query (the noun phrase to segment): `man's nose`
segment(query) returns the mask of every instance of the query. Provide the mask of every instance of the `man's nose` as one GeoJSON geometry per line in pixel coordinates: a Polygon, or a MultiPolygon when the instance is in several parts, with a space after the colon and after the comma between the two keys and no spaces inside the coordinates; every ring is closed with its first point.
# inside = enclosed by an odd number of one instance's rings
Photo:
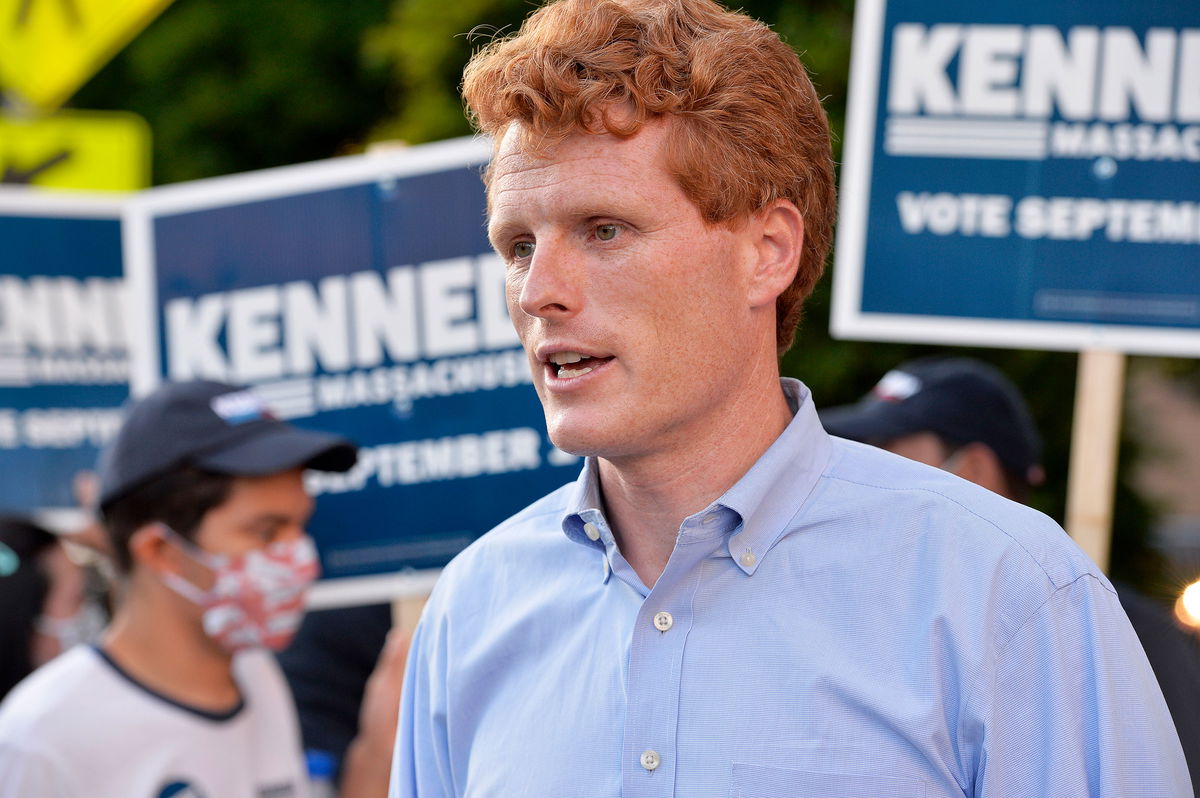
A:
{"type": "Polygon", "coordinates": [[[537,243],[520,287],[519,306],[523,312],[531,316],[546,318],[567,317],[578,313],[582,306],[583,292],[583,270],[579,255],[565,242],[553,239],[543,239],[537,243]]]}

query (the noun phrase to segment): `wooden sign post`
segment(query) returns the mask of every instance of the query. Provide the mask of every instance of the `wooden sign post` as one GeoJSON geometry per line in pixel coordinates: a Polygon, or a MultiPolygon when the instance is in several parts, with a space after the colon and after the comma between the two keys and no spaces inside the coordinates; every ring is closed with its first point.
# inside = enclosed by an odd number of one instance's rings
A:
{"type": "Polygon", "coordinates": [[[410,641],[415,630],[429,594],[420,595],[394,599],[392,603],[392,613],[393,629],[399,629],[410,641]]]}
{"type": "Polygon", "coordinates": [[[1080,353],[1079,358],[1068,481],[1066,529],[1079,545],[1104,571],[1108,570],[1111,545],[1113,504],[1123,396],[1126,356],[1121,352],[1088,350],[1080,353]]]}

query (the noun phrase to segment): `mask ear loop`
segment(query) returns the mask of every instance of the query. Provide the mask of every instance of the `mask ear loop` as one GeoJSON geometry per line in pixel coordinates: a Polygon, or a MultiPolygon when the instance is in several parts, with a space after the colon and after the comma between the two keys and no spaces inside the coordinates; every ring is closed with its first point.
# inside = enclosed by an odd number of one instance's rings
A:
{"type": "MultiPolygon", "coordinates": [[[[186,556],[214,572],[219,569],[219,563],[213,561],[219,558],[200,549],[166,524],[158,521],[157,529],[162,540],[178,549],[186,556]]],[[[165,585],[180,595],[198,605],[203,606],[211,601],[212,593],[198,587],[180,575],[169,571],[158,574],[165,585]]]]}

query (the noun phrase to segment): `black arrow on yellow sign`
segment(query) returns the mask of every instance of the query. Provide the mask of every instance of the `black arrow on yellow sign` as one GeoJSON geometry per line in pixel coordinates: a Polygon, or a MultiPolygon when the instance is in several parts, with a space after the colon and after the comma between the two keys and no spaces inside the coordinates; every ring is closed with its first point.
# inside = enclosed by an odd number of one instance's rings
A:
{"type": "MultiPolygon", "coordinates": [[[[75,0],[58,0],[70,27],[78,29],[83,27],[82,18],[75,0]]],[[[35,0],[23,0],[18,8],[13,28],[17,29],[27,24],[33,5],[35,0]]]]}
{"type": "Polygon", "coordinates": [[[13,165],[6,166],[0,177],[0,183],[9,184],[30,185],[33,180],[46,171],[69,159],[71,155],[71,150],[63,149],[29,168],[18,167],[13,165]]]}

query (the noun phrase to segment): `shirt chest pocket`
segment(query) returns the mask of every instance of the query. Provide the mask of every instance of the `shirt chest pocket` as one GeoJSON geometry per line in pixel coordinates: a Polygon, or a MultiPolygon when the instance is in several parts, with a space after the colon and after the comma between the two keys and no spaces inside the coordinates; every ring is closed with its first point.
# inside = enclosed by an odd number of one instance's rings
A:
{"type": "Polygon", "coordinates": [[[731,798],[926,798],[925,783],[916,779],[891,777],[820,773],[740,763],[733,763],[731,798]]]}

